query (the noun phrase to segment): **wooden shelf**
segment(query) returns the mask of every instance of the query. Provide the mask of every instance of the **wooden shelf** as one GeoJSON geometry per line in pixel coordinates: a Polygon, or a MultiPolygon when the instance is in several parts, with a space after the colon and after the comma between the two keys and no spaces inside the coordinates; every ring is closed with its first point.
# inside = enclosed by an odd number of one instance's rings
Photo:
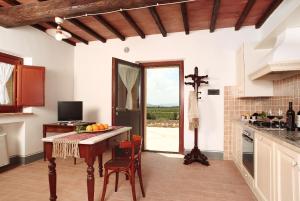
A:
{"type": "Polygon", "coordinates": [[[20,116],[25,115],[26,116],[30,115],[34,115],[34,113],[0,113],[0,117],[5,116],[20,116]]]}

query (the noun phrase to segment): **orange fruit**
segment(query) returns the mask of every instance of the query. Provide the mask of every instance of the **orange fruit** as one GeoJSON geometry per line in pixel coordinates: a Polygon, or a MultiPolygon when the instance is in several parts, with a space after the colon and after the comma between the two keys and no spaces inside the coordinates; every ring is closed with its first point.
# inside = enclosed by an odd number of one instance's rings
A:
{"type": "Polygon", "coordinates": [[[99,130],[104,130],[105,129],[103,125],[104,124],[100,124],[98,127],[99,130]]]}
{"type": "Polygon", "coordinates": [[[104,129],[108,129],[108,124],[104,124],[104,129]]]}
{"type": "Polygon", "coordinates": [[[99,130],[97,125],[95,123],[93,126],[92,124],[93,131],[98,131],[99,130]]]}

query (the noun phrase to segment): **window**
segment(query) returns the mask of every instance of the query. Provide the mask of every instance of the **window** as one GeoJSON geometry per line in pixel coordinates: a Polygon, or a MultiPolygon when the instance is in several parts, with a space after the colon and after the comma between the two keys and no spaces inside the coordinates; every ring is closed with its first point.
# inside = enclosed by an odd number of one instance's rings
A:
{"type": "Polygon", "coordinates": [[[0,112],[20,112],[22,108],[21,106],[17,106],[17,76],[16,71],[17,65],[19,65],[23,64],[23,59],[21,58],[6,54],[0,52],[0,112]]]}
{"type": "Polygon", "coordinates": [[[21,112],[23,106],[44,106],[45,102],[44,100],[45,78],[45,67],[35,66],[29,66],[23,65],[23,59],[21,58],[2,53],[0,53],[0,113],[21,112]]]}

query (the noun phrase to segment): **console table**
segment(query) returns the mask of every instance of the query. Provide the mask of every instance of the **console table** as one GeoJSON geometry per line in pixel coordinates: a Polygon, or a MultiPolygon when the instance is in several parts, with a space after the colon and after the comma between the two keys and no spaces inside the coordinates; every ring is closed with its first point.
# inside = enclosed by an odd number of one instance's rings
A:
{"type": "MultiPolygon", "coordinates": [[[[75,130],[77,125],[75,124],[69,125],[71,124],[55,123],[52,123],[48,124],[43,124],[43,138],[45,138],[47,137],[47,133],[64,133],[71,132],[75,130]]],[[[87,125],[93,124],[96,122],[80,122],[79,126],[80,125],[84,126],[87,125]]],[[[45,144],[44,145],[44,161],[46,161],[45,144]]],[[[74,164],[76,164],[76,158],[74,158],[74,164]]]]}

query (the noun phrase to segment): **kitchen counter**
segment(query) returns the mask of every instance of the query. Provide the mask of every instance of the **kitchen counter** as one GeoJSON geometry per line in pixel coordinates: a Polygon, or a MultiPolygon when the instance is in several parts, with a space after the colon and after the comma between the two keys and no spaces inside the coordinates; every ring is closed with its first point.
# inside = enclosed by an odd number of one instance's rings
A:
{"type": "Polygon", "coordinates": [[[255,134],[258,133],[263,136],[268,138],[281,145],[289,148],[299,153],[300,153],[300,133],[299,131],[295,131],[277,130],[266,130],[259,128],[257,128],[253,126],[246,122],[236,121],[238,122],[245,128],[254,130],[255,132],[255,134]],[[299,141],[295,141],[291,139],[293,137],[298,137],[299,141]]]}

